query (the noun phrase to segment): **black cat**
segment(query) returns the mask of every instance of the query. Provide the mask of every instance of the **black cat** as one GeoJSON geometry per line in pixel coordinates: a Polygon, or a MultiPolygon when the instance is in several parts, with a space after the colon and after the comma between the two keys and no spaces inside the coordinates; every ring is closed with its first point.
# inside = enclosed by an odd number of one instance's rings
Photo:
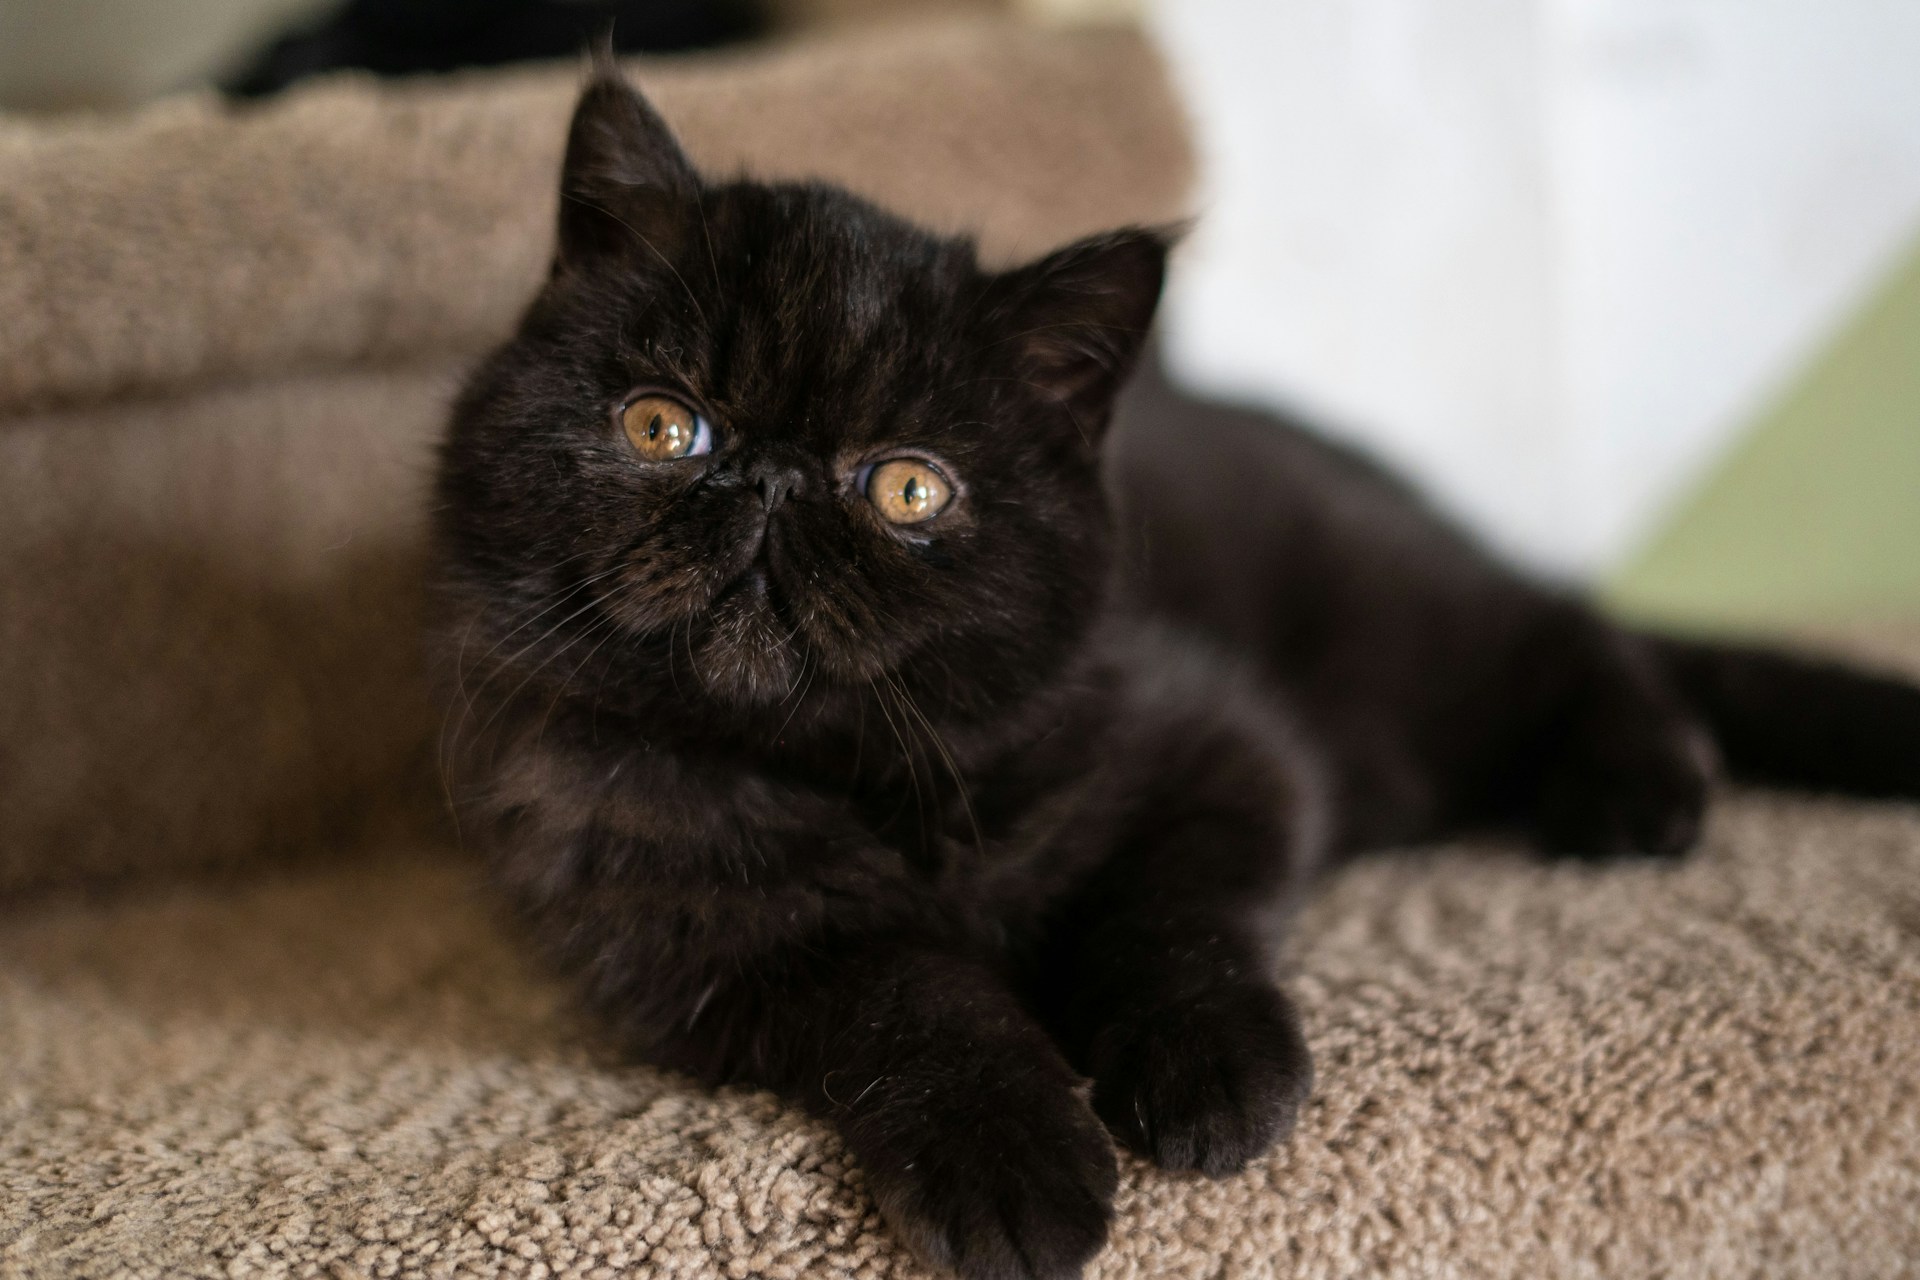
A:
{"type": "Polygon", "coordinates": [[[1784,656],[1645,638],[1497,566],[1370,466],[1275,419],[1186,402],[1148,378],[1120,396],[1155,308],[1168,242],[1154,231],[1120,230],[1001,274],[981,270],[969,242],[933,236],[830,186],[702,182],[645,101],[604,68],[584,92],[568,139],[555,269],[515,338],[483,365],[460,398],[440,463],[437,517],[451,770],[459,813],[543,944],[635,1054],[706,1079],[767,1085],[836,1123],[892,1223],[925,1256],[974,1277],[1075,1276],[1105,1236],[1117,1174],[1110,1133],[1167,1168],[1227,1174],[1284,1137],[1311,1085],[1309,1050],[1270,964],[1276,926],[1314,871],[1351,849],[1505,823],[1557,853],[1677,855],[1693,841],[1719,761],[1740,776],[1909,796],[1920,794],[1920,688],[1784,656]]]}

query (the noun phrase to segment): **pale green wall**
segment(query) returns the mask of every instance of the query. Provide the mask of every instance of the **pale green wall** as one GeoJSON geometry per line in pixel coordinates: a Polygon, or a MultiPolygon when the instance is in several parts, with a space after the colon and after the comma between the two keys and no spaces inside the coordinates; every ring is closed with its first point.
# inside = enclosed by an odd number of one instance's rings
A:
{"type": "Polygon", "coordinates": [[[1836,622],[1867,618],[1920,618],[1920,243],[1915,244],[1890,280],[1761,419],[1662,530],[1607,586],[1605,595],[1619,610],[1634,616],[1695,625],[1760,626],[1836,622]]]}

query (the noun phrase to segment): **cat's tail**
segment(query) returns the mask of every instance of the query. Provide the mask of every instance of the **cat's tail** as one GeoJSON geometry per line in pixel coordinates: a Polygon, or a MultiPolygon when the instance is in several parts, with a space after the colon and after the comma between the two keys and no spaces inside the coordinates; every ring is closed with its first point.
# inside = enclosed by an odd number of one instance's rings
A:
{"type": "Polygon", "coordinates": [[[1873,797],[1920,797],[1920,685],[1835,662],[1762,647],[1648,636],[1673,682],[1713,734],[1728,771],[1735,779],[1873,797]]]}

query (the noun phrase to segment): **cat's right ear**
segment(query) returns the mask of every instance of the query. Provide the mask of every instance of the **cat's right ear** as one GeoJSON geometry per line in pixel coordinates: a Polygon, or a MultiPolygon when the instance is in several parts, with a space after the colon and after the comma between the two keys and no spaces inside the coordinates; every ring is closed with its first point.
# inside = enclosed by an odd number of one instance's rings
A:
{"type": "Polygon", "coordinates": [[[978,310],[990,334],[990,348],[1011,352],[1019,381],[1065,411],[1090,444],[1099,437],[1110,419],[1114,396],[1139,357],[1158,302],[1174,229],[1132,228],[1083,239],[1030,264],[990,278],[987,303],[978,310]]]}
{"type": "Polygon", "coordinates": [[[580,97],[571,122],[561,180],[556,272],[618,256],[654,254],[670,260],[697,213],[700,181],[667,125],[644,97],[619,74],[609,58],[597,58],[592,75],[580,97]]]}

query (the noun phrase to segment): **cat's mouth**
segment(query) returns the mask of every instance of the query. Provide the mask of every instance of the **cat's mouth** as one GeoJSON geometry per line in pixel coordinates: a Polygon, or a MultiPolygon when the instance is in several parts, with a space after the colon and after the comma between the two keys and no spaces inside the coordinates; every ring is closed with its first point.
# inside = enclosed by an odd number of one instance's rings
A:
{"type": "Polygon", "coordinates": [[[773,574],[764,557],[760,555],[743,571],[725,584],[715,594],[708,612],[717,613],[724,609],[747,607],[764,610],[774,619],[790,637],[797,637],[798,633],[784,592],[779,589],[773,574]]]}
{"type": "Polygon", "coordinates": [[[612,610],[637,632],[670,639],[674,670],[684,680],[689,664],[707,695],[719,702],[743,707],[772,705],[804,695],[802,684],[858,683],[874,679],[887,665],[886,627],[876,608],[834,575],[834,566],[779,521],[742,521],[726,552],[701,562],[678,547],[649,543],[628,552],[623,585],[610,593],[612,610]]]}
{"type": "Polygon", "coordinates": [[[772,588],[770,574],[763,562],[758,562],[739,580],[738,587],[752,594],[768,598],[771,605],[772,588]]]}
{"type": "Polygon", "coordinates": [[[727,702],[757,706],[792,696],[806,663],[804,646],[784,594],[766,563],[758,559],[717,593],[706,612],[705,625],[692,645],[695,670],[709,691],[727,702]]]}

